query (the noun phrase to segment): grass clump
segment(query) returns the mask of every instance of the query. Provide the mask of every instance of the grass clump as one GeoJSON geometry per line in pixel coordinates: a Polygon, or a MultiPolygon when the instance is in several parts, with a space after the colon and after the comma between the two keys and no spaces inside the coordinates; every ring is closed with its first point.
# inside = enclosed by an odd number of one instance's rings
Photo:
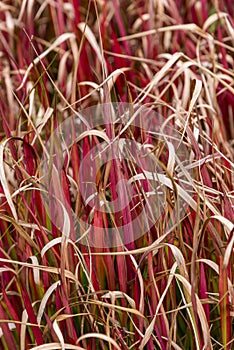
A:
{"type": "Polygon", "coordinates": [[[102,1],[35,1],[5,1],[0,4],[0,108],[1,112],[0,143],[0,344],[1,349],[192,349],[231,349],[233,345],[233,308],[234,156],[233,12],[231,1],[102,1]],[[122,150],[118,155],[115,146],[122,150]]]}

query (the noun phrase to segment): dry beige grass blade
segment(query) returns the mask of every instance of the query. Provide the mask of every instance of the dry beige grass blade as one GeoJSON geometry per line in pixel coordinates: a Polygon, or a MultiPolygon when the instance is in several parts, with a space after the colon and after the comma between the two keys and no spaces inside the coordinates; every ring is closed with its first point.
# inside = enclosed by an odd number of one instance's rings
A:
{"type": "MultiPolygon", "coordinates": [[[[103,100],[104,94],[104,92],[102,88],[104,86],[107,84],[108,88],[108,91],[111,91],[116,81],[120,75],[125,75],[125,72],[129,71],[131,69],[128,67],[123,67],[118,69],[117,69],[110,74],[102,83],[98,85],[98,84],[91,82],[83,82],[79,83],[80,87],[81,85],[85,85],[86,83],[93,87],[96,90],[94,91],[98,91],[100,90],[102,98],[102,101],[105,101],[103,100]]],[[[86,95],[85,94],[84,98],[90,96],[90,94],[86,95]]],[[[76,102],[76,103],[81,101],[81,99],[76,102]]]]}
{"type": "Polygon", "coordinates": [[[114,297],[115,298],[126,298],[126,299],[129,303],[132,308],[135,309],[136,307],[135,301],[125,293],[120,291],[109,291],[103,295],[102,298],[110,298],[110,299],[114,297]]]}
{"type": "MultiPolygon", "coordinates": [[[[20,325],[21,323],[20,334],[20,350],[26,350],[26,338],[27,326],[34,326],[38,327],[38,325],[36,324],[32,324],[28,322],[27,323],[28,318],[28,314],[26,309],[24,309],[21,316],[21,320],[20,325]]],[[[34,307],[37,302],[33,302],[35,303],[32,303],[32,307],[34,307]]]]}
{"type": "MultiPolygon", "coordinates": [[[[66,51],[62,57],[59,64],[57,80],[59,86],[61,85],[64,80],[64,76],[66,75],[67,71],[66,67],[67,63],[68,60],[70,55],[70,51],[66,51]]],[[[73,43],[73,41],[71,41],[71,46],[76,53],[76,56],[78,56],[78,50],[76,45],[74,49],[74,46],[76,43],[77,42],[73,43]]],[[[73,52],[73,57],[75,57],[75,55],[73,52]]],[[[70,82],[69,78],[67,78],[68,80],[68,82],[70,82]]],[[[68,76],[71,76],[71,72],[70,75],[68,76]]]]}
{"type": "MultiPolygon", "coordinates": [[[[19,188],[15,191],[12,193],[11,197],[13,198],[17,196],[17,195],[21,193],[25,193],[26,191],[37,190],[39,189],[31,186],[33,185],[30,183],[26,185],[19,188]]],[[[21,225],[20,219],[19,221],[18,219],[18,223],[21,225]]]]}
{"type": "Polygon", "coordinates": [[[145,291],[143,277],[141,271],[137,262],[133,255],[131,253],[130,257],[131,261],[132,261],[134,266],[136,270],[137,275],[140,287],[140,291],[139,306],[139,310],[143,315],[144,313],[144,307],[145,307],[144,303],[144,299],[145,291]]]}
{"type": "Polygon", "coordinates": [[[105,61],[103,57],[102,51],[98,44],[94,34],[93,33],[89,26],[84,22],[82,22],[78,24],[78,28],[80,29],[83,34],[87,39],[94,50],[99,60],[101,65],[104,65],[104,71],[107,72],[108,72],[105,61]]]}
{"type": "Polygon", "coordinates": [[[1,143],[0,146],[0,181],[2,185],[3,190],[8,204],[11,210],[13,217],[16,222],[18,221],[18,217],[12,198],[8,185],[8,181],[7,181],[4,169],[4,152],[6,144],[11,140],[7,139],[1,143]]]}
{"type": "MultiPolygon", "coordinates": [[[[197,310],[200,322],[203,335],[204,347],[203,349],[213,349],[212,342],[211,342],[209,326],[207,322],[207,320],[203,307],[199,298],[197,295],[198,294],[195,294],[197,306],[197,310]]],[[[191,289],[192,289],[191,285],[186,278],[178,274],[175,274],[176,279],[177,279],[182,283],[186,290],[189,296],[191,296],[191,289]]],[[[193,322],[192,319],[191,322],[193,322]]],[[[194,328],[196,327],[195,325],[194,328]]],[[[196,333],[195,336],[196,338],[196,333]]],[[[199,350],[201,349],[196,349],[199,350]]]]}
{"type": "Polygon", "coordinates": [[[176,53],[172,55],[167,55],[170,56],[168,60],[162,68],[158,71],[154,77],[150,82],[142,91],[134,102],[141,103],[143,102],[152,89],[154,87],[160,82],[168,71],[183,55],[182,53],[178,52],[176,52],[176,53]]]}
{"type": "Polygon", "coordinates": [[[60,342],[61,350],[65,350],[66,349],[65,346],[64,336],[61,331],[58,324],[57,320],[55,319],[53,323],[53,328],[56,335],[60,342]]]}
{"type": "Polygon", "coordinates": [[[33,272],[33,276],[35,284],[39,286],[40,284],[40,270],[38,269],[39,263],[39,262],[36,256],[34,255],[35,256],[30,256],[29,258],[32,262],[33,266],[34,264],[33,272]]]}
{"type": "Polygon", "coordinates": [[[120,350],[122,349],[118,346],[118,345],[115,340],[114,340],[110,337],[104,334],[98,333],[88,333],[78,338],[77,342],[81,342],[80,341],[85,339],[94,338],[102,340],[107,342],[113,345],[115,349],[120,350]]]}
{"type": "Polygon", "coordinates": [[[226,248],[224,256],[223,265],[223,267],[227,267],[228,264],[232,254],[234,253],[234,230],[230,231],[232,232],[232,237],[226,248]]]}
{"type": "Polygon", "coordinates": [[[224,12],[218,12],[220,13],[215,13],[209,16],[205,22],[204,22],[203,26],[203,30],[205,31],[216,22],[223,18],[227,18],[228,16],[228,14],[224,12]]]}
{"type": "Polygon", "coordinates": [[[105,132],[97,130],[88,130],[83,132],[73,141],[72,145],[68,145],[71,147],[75,144],[77,143],[84,138],[88,136],[96,136],[101,138],[109,144],[110,144],[110,140],[105,132]]]}
{"type": "Polygon", "coordinates": [[[6,91],[6,95],[9,107],[10,106],[12,106],[10,113],[9,118],[14,118],[14,114],[18,112],[14,103],[13,84],[11,77],[12,72],[11,74],[10,66],[6,63],[6,66],[1,73],[2,76],[1,81],[2,79],[5,83],[6,91]]]}
{"type": "Polygon", "coordinates": [[[176,154],[174,144],[173,146],[172,142],[166,141],[168,148],[169,155],[168,156],[167,169],[168,173],[172,176],[174,170],[176,157],[176,154]]]}
{"type": "MultiPolygon", "coordinates": [[[[176,350],[185,350],[183,349],[179,346],[172,340],[170,340],[172,348],[176,350]]],[[[162,336],[163,339],[167,340],[169,339],[166,339],[163,337],[162,336]]]]}
{"type": "Polygon", "coordinates": [[[41,251],[41,255],[42,259],[43,257],[49,249],[50,249],[57,244],[61,243],[59,244],[61,244],[63,240],[62,237],[59,237],[55,238],[47,243],[42,249],[41,251]]]}
{"type": "MultiPolygon", "coordinates": [[[[212,219],[212,218],[215,219],[219,220],[223,225],[225,225],[229,232],[229,233],[234,230],[234,224],[229,220],[223,216],[221,215],[214,215],[209,218],[212,219]]],[[[228,236],[227,237],[228,239],[228,236]]]]}
{"type": "Polygon", "coordinates": [[[49,107],[48,107],[42,119],[36,126],[37,130],[37,134],[35,135],[33,141],[32,139],[32,144],[33,146],[35,142],[37,137],[41,134],[42,130],[46,124],[53,114],[54,110],[53,108],[49,107]]]}
{"type": "Polygon", "coordinates": [[[40,326],[42,317],[48,300],[52,294],[56,289],[60,284],[61,286],[61,282],[60,280],[58,281],[53,283],[48,289],[43,296],[42,300],[41,300],[39,308],[37,314],[37,321],[39,326],[40,326]]]}
{"type": "Polygon", "coordinates": [[[183,139],[187,129],[192,111],[194,108],[200,94],[202,90],[202,82],[200,80],[196,79],[195,81],[195,85],[191,100],[190,102],[188,111],[187,116],[184,127],[183,132],[181,136],[181,143],[183,139]]]}
{"type": "MultiPolygon", "coordinates": [[[[216,219],[222,223],[226,228],[224,231],[226,235],[226,238],[229,239],[229,236],[232,231],[233,233],[234,226],[231,221],[219,214],[216,214],[216,215],[211,216],[206,219],[204,223],[204,229],[207,226],[212,218],[215,219],[216,219]]],[[[206,203],[207,207],[209,207],[208,203],[209,203],[206,199],[206,203]]]]}
{"type": "Polygon", "coordinates": [[[28,328],[26,328],[28,317],[27,311],[25,310],[23,310],[22,315],[21,321],[22,323],[20,331],[20,348],[21,350],[25,350],[26,348],[25,344],[26,336],[26,329],[28,328]]]}
{"type": "Polygon", "coordinates": [[[97,55],[100,62],[102,61],[102,56],[99,45],[98,44],[95,36],[91,30],[87,23],[83,22],[82,22],[78,24],[78,27],[83,34],[87,39],[93,48],[97,55]]]}
{"type": "Polygon", "coordinates": [[[32,118],[32,117],[35,113],[35,104],[36,106],[35,98],[35,94],[36,92],[31,83],[32,82],[28,82],[27,86],[26,86],[28,97],[29,102],[28,113],[29,117],[32,118]]]}
{"type": "Polygon", "coordinates": [[[189,275],[187,269],[184,257],[182,253],[179,248],[172,244],[166,243],[162,243],[161,246],[164,247],[168,247],[171,249],[173,256],[176,261],[177,266],[180,271],[181,275],[183,275],[184,278],[189,279],[189,275]]]}
{"type": "Polygon", "coordinates": [[[17,22],[20,23],[22,22],[22,19],[26,11],[26,7],[28,2],[28,0],[23,0],[21,5],[19,15],[17,19],[17,22]]]}

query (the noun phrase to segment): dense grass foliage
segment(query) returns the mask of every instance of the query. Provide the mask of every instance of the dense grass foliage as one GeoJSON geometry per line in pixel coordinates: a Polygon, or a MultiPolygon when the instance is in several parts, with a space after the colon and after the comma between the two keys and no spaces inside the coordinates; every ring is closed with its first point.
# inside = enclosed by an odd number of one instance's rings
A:
{"type": "MultiPolygon", "coordinates": [[[[0,254],[0,349],[40,350],[53,349],[177,349],[231,349],[234,345],[233,339],[234,293],[233,289],[234,259],[234,83],[233,56],[234,30],[233,5],[231,0],[215,1],[96,0],[92,1],[70,0],[39,0],[13,1],[0,2],[0,254]],[[98,157],[84,171],[87,176],[98,169],[94,185],[101,203],[106,205],[106,210],[92,208],[90,202],[82,197],[82,183],[79,171],[86,156],[96,147],[98,157]],[[137,153],[133,148],[127,159],[110,159],[102,164],[103,144],[110,145],[112,140],[143,145],[144,153],[139,161],[137,153]],[[64,153],[60,153],[58,127],[74,114],[79,122],[79,132],[64,153]],[[156,221],[152,219],[149,212],[157,209],[155,194],[161,186],[165,189],[163,210],[159,210],[156,221]],[[122,241],[117,245],[105,245],[110,229],[117,230],[124,226],[122,241]],[[152,120],[147,113],[137,123],[133,108],[145,105],[153,114],[152,120]],[[96,124],[97,115],[91,114],[90,124],[86,125],[82,117],[84,111],[101,110],[102,120],[96,124]],[[155,137],[154,130],[176,136],[173,145],[155,137]],[[149,165],[145,157],[161,168],[161,174],[157,179],[151,175],[156,170],[142,171],[149,165]],[[107,206],[121,196],[121,209],[113,211],[107,206]],[[116,102],[120,108],[115,116],[105,108],[116,102]],[[182,168],[177,166],[180,147],[185,149],[182,168]],[[88,232],[94,238],[86,244],[79,238],[88,232]],[[130,223],[141,214],[142,220],[135,229],[130,223]],[[49,179],[56,181],[45,185],[45,168],[49,179]],[[121,107],[127,105],[129,112],[121,114],[121,107]],[[83,220],[85,228],[78,224],[76,218],[83,220]],[[131,193],[127,193],[127,182],[131,184],[131,193]],[[58,166],[55,179],[52,169],[58,166]],[[62,166],[57,165],[64,155],[62,166]],[[61,205],[57,208],[55,196],[61,205]],[[120,123],[123,114],[127,117],[120,123]]],[[[70,135],[74,134],[74,125],[70,124],[70,135]]]]}

